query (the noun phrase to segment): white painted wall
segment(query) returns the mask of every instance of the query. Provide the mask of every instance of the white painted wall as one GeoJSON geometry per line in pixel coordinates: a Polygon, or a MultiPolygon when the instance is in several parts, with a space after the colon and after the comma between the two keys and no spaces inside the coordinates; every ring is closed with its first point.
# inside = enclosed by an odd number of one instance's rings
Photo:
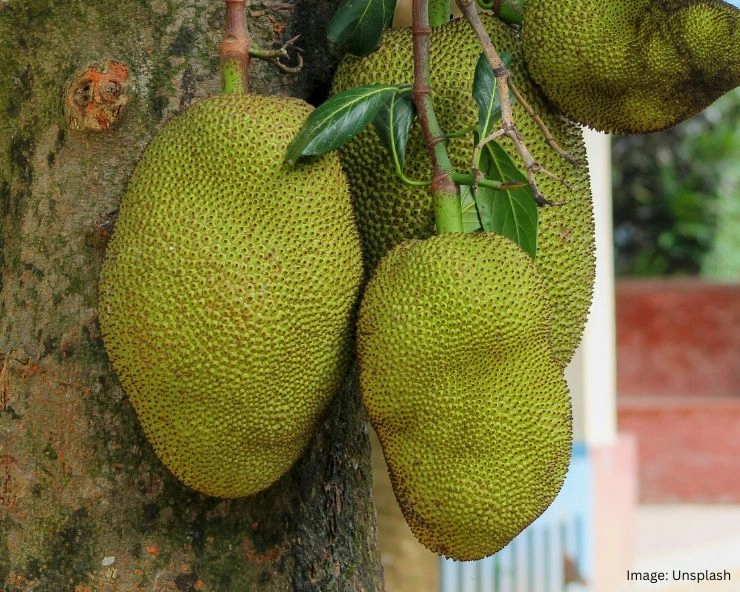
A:
{"type": "Polygon", "coordinates": [[[589,162],[594,207],[596,246],[596,277],[593,302],[582,343],[565,373],[572,392],[574,411],[574,438],[590,445],[609,444],[616,440],[616,341],[614,303],[614,291],[610,143],[608,135],[585,129],[584,134],[589,162]]]}

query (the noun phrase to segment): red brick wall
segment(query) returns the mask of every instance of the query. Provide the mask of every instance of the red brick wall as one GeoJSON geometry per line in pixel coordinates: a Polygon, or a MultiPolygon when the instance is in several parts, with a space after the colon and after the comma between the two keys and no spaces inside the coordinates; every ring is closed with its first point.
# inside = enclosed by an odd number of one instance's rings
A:
{"type": "Polygon", "coordinates": [[[674,281],[618,281],[616,293],[617,341],[618,430],[637,436],[640,500],[646,502],[697,502],[740,503],[740,285],[707,284],[692,280],[674,281]]]}
{"type": "Polygon", "coordinates": [[[692,280],[674,281],[659,280],[647,281],[622,280],[617,283],[616,295],[618,380],[618,393],[625,396],[658,395],[675,396],[724,395],[740,397],[740,285],[712,284],[692,280]]]}
{"type": "Polygon", "coordinates": [[[635,397],[625,397],[619,402],[618,419],[620,430],[637,436],[640,500],[644,502],[673,502],[740,503],[740,401],[729,398],[684,398],[652,397],[642,401],[635,397]]]}

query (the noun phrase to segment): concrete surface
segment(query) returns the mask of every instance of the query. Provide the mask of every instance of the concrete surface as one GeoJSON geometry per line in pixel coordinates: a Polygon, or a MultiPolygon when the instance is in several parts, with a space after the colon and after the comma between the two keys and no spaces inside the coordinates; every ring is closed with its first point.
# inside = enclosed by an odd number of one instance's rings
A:
{"type": "Polygon", "coordinates": [[[668,581],[654,583],[637,581],[627,582],[627,573],[623,577],[619,592],[638,592],[649,590],[656,592],[740,592],[740,505],[640,505],[636,515],[634,552],[631,568],[633,572],[658,572],[667,574],[668,581]],[[673,581],[672,576],[673,570],[689,572],[729,572],[730,581],[673,581]]]}

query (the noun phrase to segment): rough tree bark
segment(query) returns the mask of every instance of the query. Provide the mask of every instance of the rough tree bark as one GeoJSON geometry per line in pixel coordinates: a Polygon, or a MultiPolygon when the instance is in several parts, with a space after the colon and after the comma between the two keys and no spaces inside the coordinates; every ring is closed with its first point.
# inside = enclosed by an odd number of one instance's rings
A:
{"type": "MultiPolygon", "coordinates": [[[[25,591],[209,590],[218,591],[379,591],[382,587],[371,492],[368,428],[351,380],[331,408],[321,431],[299,465],[272,488],[249,499],[226,501],[195,494],[174,479],[153,454],[107,361],[96,320],[97,278],[116,209],[132,166],[151,137],[169,117],[199,97],[218,91],[218,49],[223,23],[223,2],[205,0],[0,0],[0,423],[0,582],[6,592],[25,591]],[[89,87],[73,86],[82,73],[103,67],[104,59],[122,63],[129,77],[122,87],[109,89],[125,107],[119,123],[99,132],[72,129],[62,105],[69,93],[83,104],[89,87]]],[[[337,0],[264,1],[250,6],[250,29],[259,46],[303,32],[307,66],[300,75],[286,76],[269,64],[255,63],[250,82],[252,90],[323,99],[336,58],[323,41],[322,30],[337,0]]],[[[95,120],[105,129],[110,111],[95,120]]]]}

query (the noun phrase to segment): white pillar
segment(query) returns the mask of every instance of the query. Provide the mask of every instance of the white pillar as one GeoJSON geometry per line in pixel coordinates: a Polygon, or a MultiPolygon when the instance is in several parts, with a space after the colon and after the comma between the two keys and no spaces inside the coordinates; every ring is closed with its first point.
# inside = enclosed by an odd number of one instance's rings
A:
{"type": "Polygon", "coordinates": [[[616,437],[616,341],[614,303],[614,280],[612,222],[610,141],[608,135],[585,129],[584,134],[588,156],[594,207],[596,246],[596,276],[593,301],[583,340],[566,372],[573,399],[574,415],[574,438],[590,445],[613,443],[616,437]]]}

